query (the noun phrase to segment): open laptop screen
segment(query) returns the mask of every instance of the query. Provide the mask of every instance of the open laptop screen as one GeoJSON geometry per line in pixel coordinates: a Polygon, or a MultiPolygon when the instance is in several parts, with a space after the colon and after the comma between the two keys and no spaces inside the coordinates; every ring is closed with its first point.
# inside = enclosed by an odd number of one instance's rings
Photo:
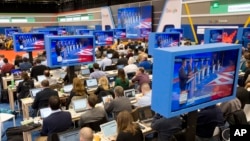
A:
{"type": "Polygon", "coordinates": [[[89,79],[85,81],[87,82],[86,83],[87,87],[93,87],[98,86],[97,79],[89,79]]]}
{"type": "Polygon", "coordinates": [[[79,133],[80,129],[76,129],[72,130],[69,130],[64,132],[58,133],[59,140],[62,141],[78,141],[79,139],[79,133]]]}
{"type": "Polygon", "coordinates": [[[82,75],[86,75],[90,74],[90,70],[88,69],[82,69],[81,72],[82,75]]]}
{"type": "Polygon", "coordinates": [[[46,107],[48,108],[44,108],[40,109],[40,114],[42,119],[48,117],[51,113],[52,111],[50,107],[46,107]]]}
{"type": "Polygon", "coordinates": [[[134,97],[135,97],[135,89],[128,89],[130,90],[125,90],[124,92],[124,96],[129,98],[134,97]]]}
{"type": "Polygon", "coordinates": [[[38,75],[37,78],[39,82],[41,82],[46,79],[45,75],[38,75]]]}
{"type": "Polygon", "coordinates": [[[117,65],[117,69],[122,69],[124,66],[125,65],[117,65]]]}
{"type": "Polygon", "coordinates": [[[71,92],[72,88],[73,90],[73,85],[71,84],[67,85],[66,84],[63,88],[64,92],[67,93],[71,92]]]}
{"type": "Polygon", "coordinates": [[[31,97],[36,97],[37,93],[41,91],[43,89],[41,88],[33,88],[35,89],[30,89],[30,93],[31,97]]]}
{"type": "Polygon", "coordinates": [[[87,109],[87,101],[85,97],[84,99],[80,99],[74,100],[72,101],[74,110],[77,112],[82,111],[86,109],[87,109]]]}
{"type": "Polygon", "coordinates": [[[115,120],[108,122],[100,125],[101,130],[104,136],[105,137],[109,137],[113,136],[117,134],[117,124],[115,120]]]}

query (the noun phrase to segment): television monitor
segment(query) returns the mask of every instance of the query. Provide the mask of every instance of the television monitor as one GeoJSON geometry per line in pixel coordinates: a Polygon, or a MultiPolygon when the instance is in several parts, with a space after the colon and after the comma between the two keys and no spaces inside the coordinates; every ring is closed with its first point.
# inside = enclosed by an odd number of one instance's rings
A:
{"type": "Polygon", "coordinates": [[[79,141],[79,134],[80,130],[78,127],[77,129],[73,129],[58,133],[58,137],[60,141],[79,141]]]}
{"type": "Polygon", "coordinates": [[[152,6],[150,5],[146,6],[138,7],[120,8],[118,10],[118,28],[125,28],[126,30],[126,34],[127,38],[143,38],[147,37],[152,30],[152,6]]]}
{"type": "Polygon", "coordinates": [[[204,38],[204,42],[205,44],[212,43],[220,43],[222,42],[223,30],[224,29],[205,29],[204,38]]]}
{"type": "Polygon", "coordinates": [[[153,73],[154,71],[152,94],[152,109],[156,112],[166,117],[170,117],[175,116],[216,104],[220,102],[228,101],[236,97],[236,89],[238,77],[239,63],[241,56],[241,46],[237,44],[214,43],[212,44],[208,44],[185,47],[171,48],[155,49],[154,54],[154,60],[163,60],[154,62],[153,73]]]}
{"type": "Polygon", "coordinates": [[[29,51],[40,50],[44,50],[45,46],[44,41],[44,34],[42,33],[18,33],[13,35],[13,41],[14,49],[16,52],[29,51]]]}
{"type": "Polygon", "coordinates": [[[79,35],[92,35],[93,34],[93,30],[87,29],[76,29],[76,34],[79,35]]]}
{"type": "Polygon", "coordinates": [[[58,31],[56,30],[39,30],[36,32],[43,33],[47,36],[57,36],[58,35],[58,31]]]}
{"type": "Polygon", "coordinates": [[[178,47],[180,43],[180,33],[171,33],[163,32],[161,33],[150,33],[149,40],[149,44],[148,51],[150,55],[153,55],[153,51],[157,48],[163,48],[174,47],[178,47]]]}
{"type": "Polygon", "coordinates": [[[20,28],[5,28],[5,36],[8,37],[12,37],[13,34],[17,33],[21,33],[22,32],[20,28]]]}
{"type": "Polygon", "coordinates": [[[184,33],[182,28],[169,28],[168,30],[167,28],[165,32],[171,32],[169,33],[174,32],[180,33],[180,39],[184,39],[183,38],[184,33]]]}
{"type": "Polygon", "coordinates": [[[237,40],[242,41],[246,40],[250,40],[250,27],[245,28],[243,27],[239,28],[238,27],[237,40]]]}
{"type": "Polygon", "coordinates": [[[114,32],[112,31],[94,31],[93,34],[95,38],[95,41],[96,45],[113,45],[114,39],[114,32]]]}
{"type": "Polygon", "coordinates": [[[46,36],[45,41],[46,39],[46,48],[47,56],[48,66],[52,68],[54,67],[69,66],[82,65],[90,63],[93,63],[95,58],[94,47],[94,38],[95,37],[87,35],[89,36],[46,36]]]}
{"type": "Polygon", "coordinates": [[[58,27],[57,30],[58,35],[62,36],[63,35],[67,35],[67,31],[65,27],[58,27]]]}
{"type": "Polygon", "coordinates": [[[113,29],[114,33],[114,38],[119,39],[125,39],[126,37],[126,29],[124,28],[122,29],[113,29]]]}

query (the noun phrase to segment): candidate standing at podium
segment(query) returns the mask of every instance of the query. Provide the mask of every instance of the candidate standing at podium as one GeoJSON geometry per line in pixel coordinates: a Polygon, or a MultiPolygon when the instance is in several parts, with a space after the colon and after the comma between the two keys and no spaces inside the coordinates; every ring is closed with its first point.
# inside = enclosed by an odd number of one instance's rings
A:
{"type": "MultiPolygon", "coordinates": [[[[188,72],[187,74],[185,69],[186,65],[186,60],[182,60],[182,65],[180,69],[179,70],[179,86],[181,91],[185,91],[186,89],[188,79],[190,78],[188,72]]],[[[190,68],[189,69],[190,71],[190,68]]]]}

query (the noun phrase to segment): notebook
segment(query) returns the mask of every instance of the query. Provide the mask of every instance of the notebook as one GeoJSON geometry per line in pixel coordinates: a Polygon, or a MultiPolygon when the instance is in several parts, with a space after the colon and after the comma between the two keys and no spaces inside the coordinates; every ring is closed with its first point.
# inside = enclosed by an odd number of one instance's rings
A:
{"type": "Polygon", "coordinates": [[[43,119],[47,117],[51,114],[52,111],[50,107],[45,107],[47,108],[41,108],[40,111],[40,115],[42,119],[43,119]]]}
{"type": "Polygon", "coordinates": [[[100,125],[101,131],[103,133],[103,137],[107,140],[110,140],[110,138],[115,138],[117,135],[117,124],[115,120],[108,122],[100,125]]]}
{"type": "Polygon", "coordinates": [[[41,88],[33,88],[35,89],[30,89],[30,94],[32,98],[35,98],[38,92],[39,92],[43,89],[41,88]]]}
{"type": "Polygon", "coordinates": [[[86,83],[87,89],[97,89],[98,86],[97,79],[89,79],[85,81],[87,82],[86,83]]]}
{"type": "Polygon", "coordinates": [[[124,96],[129,98],[131,100],[135,100],[135,89],[127,89],[129,90],[124,90],[124,96]]]}
{"type": "Polygon", "coordinates": [[[71,84],[67,85],[66,84],[63,88],[64,93],[70,93],[72,91],[73,87],[73,85],[71,84]]]}
{"type": "Polygon", "coordinates": [[[46,79],[45,75],[39,75],[37,76],[38,82],[41,82],[46,79]]]}
{"type": "Polygon", "coordinates": [[[76,113],[83,112],[87,110],[88,110],[87,104],[87,100],[85,97],[84,99],[80,99],[74,100],[72,102],[73,108],[76,113]]]}
{"type": "Polygon", "coordinates": [[[58,133],[58,137],[60,141],[79,141],[79,133],[80,129],[74,129],[72,130],[66,130],[68,131],[58,133]]]}
{"type": "Polygon", "coordinates": [[[81,72],[82,75],[85,76],[90,74],[90,70],[88,68],[86,69],[82,69],[81,72]]]}

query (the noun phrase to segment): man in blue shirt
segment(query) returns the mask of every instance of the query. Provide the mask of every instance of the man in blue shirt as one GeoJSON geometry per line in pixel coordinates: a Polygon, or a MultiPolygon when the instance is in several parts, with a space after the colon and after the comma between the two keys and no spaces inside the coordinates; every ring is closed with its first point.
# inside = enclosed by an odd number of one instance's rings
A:
{"type": "Polygon", "coordinates": [[[152,69],[152,65],[147,59],[147,54],[144,54],[142,57],[138,66],[141,67],[142,67],[146,70],[151,70],[152,69]]]}
{"type": "Polygon", "coordinates": [[[99,79],[101,77],[106,75],[105,72],[101,71],[99,67],[99,64],[98,63],[94,63],[93,65],[94,73],[93,71],[90,75],[90,78],[95,79],[99,79]]]}

